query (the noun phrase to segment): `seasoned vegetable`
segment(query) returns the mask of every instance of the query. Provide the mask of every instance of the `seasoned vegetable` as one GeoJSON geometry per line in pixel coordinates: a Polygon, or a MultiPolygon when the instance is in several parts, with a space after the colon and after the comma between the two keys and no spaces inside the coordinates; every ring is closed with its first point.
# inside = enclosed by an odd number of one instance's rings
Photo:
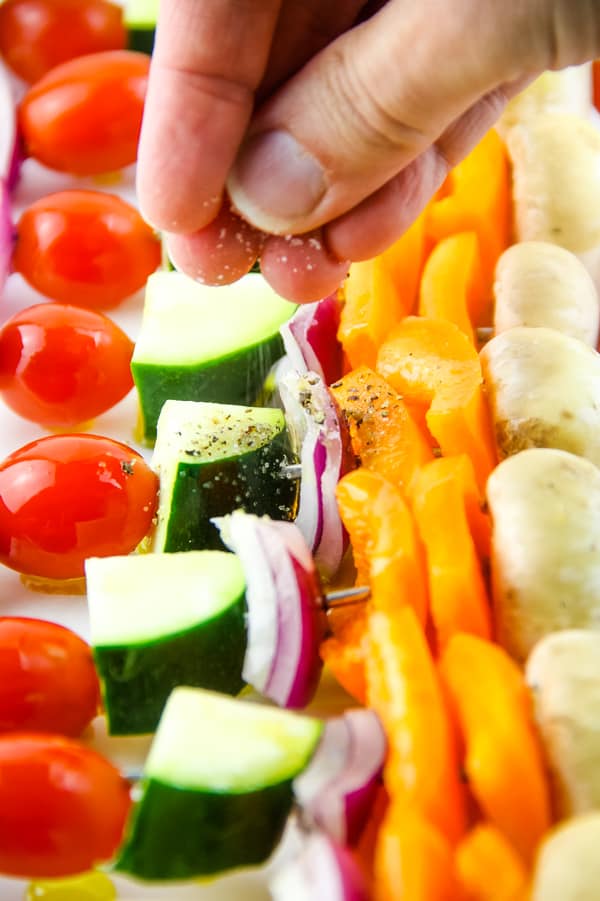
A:
{"type": "Polygon", "coordinates": [[[496,334],[518,326],[551,328],[596,347],[600,315],[598,294],[593,281],[585,267],[575,255],[556,245],[542,241],[525,241],[509,247],[499,259],[496,269],[494,288],[495,301],[494,326],[496,334]]]}
{"type": "Polygon", "coordinates": [[[156,509],[158,480],[140,455],[125,445],[108,438],[89,434],[69,434],[44,437],[22,447],[0,463],[0,561],[24,574],[45,579],[71,579],[83,576],[85,559],[90,556],[108,556],[132,551],[149,531],[156,509]]]}
{"type": "Polygon", "coordinates": [[[125,45],[125,29],[123,23],[123,12],[119,5],[105,0],[6,0],[0,6],[0,53],[7,64],[19,76],[27,82],[35,82],[55,66],[79,56],[96,52],[123,49],[125,45]]]}
{"type": "Polygon", "coordinates": [[[378,784],[386,753],[386,739],[380,720],[371,709],[348,710],[342,715],[326,722],[321,740],[308,766],[294,781],[294,794],[301,808],[303,819],[314,824],[342,844],[355,844],[361,833],[377,792],[378,784]]]}
{"type": "Polygon", "coordinates": [[[0,617],[0,732],[27,730],[78,736],[97,714],[99,703],[99,685],[90,647],[72,631],[55,623],[32,618],[0,617]]]}
{"type": "Polygon", "coordinates": [[[256,403],[270,368],[283,353],[283,343],[278,329],[293,314],[294,306],[277,295],[258,274],[250,274],[234,285],[215,288],[200,284],[177,272],[159,272],[150,277],[147,284],[143,319],[132,362],[132,370],[140,398],[143,438],[150,443],[155,439],[157,422],[163,405],[167,400],[189,400],[248,405],[256,403]]]}
{"type": "Polygon", "coordinates": [[[551,449],[529,449],[510,457],[498,466],[488,481],[487,496],[493,522],[492,557],[492,581],[498,640],[520,661],[524,661],[537,640],[555,630],[570,628],[597,628],[600,605],[600,561],[594,536],[600,532],[600,470],[590,462],[563,451],[551,449]]]}
{"type": "Polygon", "coordinates": [[[485,817],[498,828],[527,863],[531,862],[538,843],[551,823],[550,802],[541,749],[530,719],[530,701],[521,671],[504,650],[493,644],[471,635],[457,634],[451,638],[440,659],[440,674],[455,717],[458,722],[464,747],[464,767],[470,788],[485,817]]]}
{"type": "Polygon", "coordinates": [[[507,143],[513,166],[513,195],[516,236],[519,241],[540,240],[557,244],[576,253],[589,251],[600,245],[600,131],[590,122],[574,114],[544,114],[532,118],[511,128],[507,136],[507,143]]]}
{"type": "Polygon", "coordinates": [[[64,63],[51,70],[29,89],[19,106],[19,124],[26,152],[50,168],[78,175],[92,175],[112,171],[133,163],[136,158],[150,60],[146,55],[123,50],[90,54],[64,63]]]}
{"type": "Polygon", "coordinates": [[[529,897],[531,901],[590,901],[596,897],[600,878],[600,856],[598,852],[600,841],[600,813],[594,813],[571,819],[561,824],[546,837],[540,847],[534,871],[529,897]]]}
{"type": "Polygon", "coordinates": [[[242,507],[245,511],[280,519],[293,519],[298,488],[296,482],[285,475],[282,467],[293,460],[282,410],[188,401],[166,401],[161,414],[152,465],[160,477],[160,499],[157,525],[152,544],[152,550],[169,552],[222,547],[218,532],[210,520],[242,507]]]}
{"type": "Polygon", "coordinates": [[[589,63],[578,66],[573,66],[557,71],[546,71],[508,102],[497,126],[504,139],[510,128],[521,123],[527,123],[539,116],[550,113],[555,114],[566,113],[588,118],[592,109],[592,90],[591,67],[589,63]]]}
{"type": "Polygon", "coordinates": [[[94,309],[109,309],[144,286],[147,278],[159,266],[161,258],[160,241],[135,208],[117,196],[99,191],[68,190],[45,196],[28,207],[17,222],[13,266],[36,290],[54,300],[94,309]]]}
{"type": "Polygon", "coordinates": [[[214,520],[227,547],[238,555],[246,581],[247,625],[247,644],[242,673],[244,679],[263,695],[282,707],[303,708],[311,701],[318,685],[322,664],[318,651],[326,628],[322,591],[313,559],[300,531],[294,523],[276,521],[235,510],[231,515],[214,520]]]}
{"type": "Polygon", "coordinates": [[[128,34],[128,46],[132,49],[151,54],[153,49],[158,11],[158,0],[127,0],[124,12],[124,19],[128,34]]]}
{"type": "Polygon", "coordinates": [[[366,881],[353,857],[347,848],[333,841],[325,834],[315,831],[300,836],[299,848],[294,857],[277,868],[269,884],[270,893],[273,901],[368,901],[369,897],[366,881]]]}
{"type": "Polygon", "coordinates": [[[315,750],[323,728],[322,721],[257,704],[242,702],[197,689],[179,688],[173,692],[166,706],[148,758],[140,793],[116,867],[141,879],[180,879],[222,872],[240,866],[262,863],[269,857],[280,837],[292,804],[292,780],[304,769],[315,750]]]}
{"type": "Polygon", "coordinates": [[[332,578],[339,568],[346,546],[346,537],[335,500],[335,488],[339,480],[354,464],[347,425],[336,404],[333,396],[320,377],[313,373],[301,374],[291,371],[279,382],[279,391],[294,452],[300,460],[301,470],[298,509],[295,520],[314,556],[317,567],[325,578],[332,578]]]}
{"type": "Polygon", "coordinates": [[[481,352],[482,367],[493,418],[496,444],[499,456],[504,457],[530,447],[558,448],[585,457],[600,466],[600,355],[593,349],[576,339],[549,328],[513,328],[497,336],[487,343],[481,352]]]}
{"type": "Polygon", "coordinates": [[[130,370],[133,342],[116,324],[102,314],[68,305],[45,303],[32,306],[14,315],[0,328],[0,394],[7,405],[21,416],[48,427],[73,428],[104,412],[123,398],[133,386],[130,370]]]}
{"type": "Polygon", "coordinates": [[[241,674],[246,647],[245,586],[242,568],[236,556],[220,551],[193,551],[181,554],[149,554],[87,559],[86,576],[92,642],[96,663],[101,679],[104,704],[109,732],[113,734],[154,732],[171,690],[178,685],[196,686],[236,695],[244,685],[241,674]]]}
{"type": "Polygon", "coordinates": [[[98,863],[110,860],[119,846],[130,805],[129,785],[114,766],[94,751],[66,738],[30,733],[17,733],[0,737],[0,873],[23,877],[55,877],[78,874],[90,869],[98,863]]]}
{"type": "Polygon", "coordinates": [[[556,807],[562,818],[600,808],[600,631],[566,630],[549,634],[536,645],[527,661],[526,678],[532,694],[537,725],[544,742],[546,756],[552,772],[556,807]]]}

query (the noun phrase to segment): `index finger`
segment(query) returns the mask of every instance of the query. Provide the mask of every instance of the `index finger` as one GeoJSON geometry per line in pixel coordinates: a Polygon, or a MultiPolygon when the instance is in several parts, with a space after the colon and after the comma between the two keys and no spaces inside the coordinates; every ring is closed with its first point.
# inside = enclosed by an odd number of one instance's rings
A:
{"type": "Polygon", "coordinates": [[[157,227],[174,232],[192,232],[209,223],[219,210],[224,183],[248,123],[253,104],[254,94],[266,67],[282,0],[161,0],[154,53],[150,73],[138,158],[138,195],[144,215],[157,227]]]}

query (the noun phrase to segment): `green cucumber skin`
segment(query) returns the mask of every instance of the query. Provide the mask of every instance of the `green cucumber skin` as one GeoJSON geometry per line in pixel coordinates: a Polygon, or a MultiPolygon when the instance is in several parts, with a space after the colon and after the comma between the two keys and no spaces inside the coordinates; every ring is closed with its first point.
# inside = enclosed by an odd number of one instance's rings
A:
{"type": "MultiPolygon", "coordinates": [[[[238,794],[182,789],[149,778],[143,786],[143,797],[135,806],[129,833],[115,868],[143,880],[185,879],[215,874],[239,867],[263,864],[268,859],[279,842],[293,804],[292,781],[288,780],[250,792],[238,794]]],[[[243,753],[243,748],[231,749],[231,753],[243,753]]]]}
{"type": "Polygon", "coordinates": [[[219,531],[209,520],[213,517],[222,516],[241,508],[250,513],[269,516],[278,520],[291,520],[295,517],[299,488],[297,480],[287,479],[281,474],[281,468],[294,459],[286,432],[276,436],[269,444],[235,458],[197,463],[180,463],[171,501],[171,513],[163,547],[158,550],[165,552],[186,551],[196,549],[225,550],[219,531]]]}
{"type": "Polygon", "coordinates": [[[242,595],[229,607],[217,616],[183,632],[137,646],[117,647],[98,646],[93,649],[95,661],[100,678],[109,735],[141,734],[154,732],[171,690],[180,685],[210,689],[230,695],[237,695],[245,685],[241,676],[246,648],[246,597],[242,595]]]}
{"type": "Polygon", "coordinates": [[[127,45],[129,50],[145,53],[150,56],[153,52],[155,37],[155,28],[149,28],[148,27],[130,27],[128,30],[128,38],[127,45]]]}
{"type": "Polygon", "coordinates": [[[205,401],[252,406],[261,395],[264,382],[272,366],[284,354],[283,341],[278,332],[266,340],[223,357],[190,366],[155,365],[144,362],[133,361],[131,367],[139,398],[142,422],[143,440],[152,445],[156,439],[157,422],[165,400],[180,400],[205,401]]]}

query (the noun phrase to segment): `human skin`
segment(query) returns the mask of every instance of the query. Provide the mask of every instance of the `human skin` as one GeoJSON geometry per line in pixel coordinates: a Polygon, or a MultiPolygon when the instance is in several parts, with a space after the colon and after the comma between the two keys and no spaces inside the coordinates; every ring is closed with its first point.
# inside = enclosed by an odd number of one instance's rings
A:
{"type": "Polygon", "coordinates": [[[396,0],[371,3],[352,0],[162,0],[139,151],[138,190],[142,211],[152,224],[168,233],[169,252],[180,269],[210,284],[222,284],[239,278],[260,255],[262,272],[278,292],[296,301],[311,301],[335,289],[352,261],[367,259],[384,250],[406,229],[447,175],[495,122],[508,99],[544,69],[558,69],[600,56],[600,3],[595,0],[396,0]]]}

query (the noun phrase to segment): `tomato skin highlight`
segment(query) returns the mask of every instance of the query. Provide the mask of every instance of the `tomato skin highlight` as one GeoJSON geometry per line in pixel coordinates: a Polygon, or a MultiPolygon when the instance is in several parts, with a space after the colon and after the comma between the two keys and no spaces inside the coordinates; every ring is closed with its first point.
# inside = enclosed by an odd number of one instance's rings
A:
{"type": "Polygon", "coordinates": [[[16,733],[0,737],[0,872],[10,876],[30,878],[69,876],[89,870],[97,863],[108,860],[113,856],[120,843],[131,802],[128,784],[118,771],[100,755],[70,739],[33,733],[16,733]]]}
{"type": "Polygon", "coordinates": [[[98,712],[100,695],[99,682],[90,647],[71,630],[52,622],[24,617],[0,617],[0,732],[25,731],[56,733],[75,737],[81,734],[98,712]]]}
{"type": "Polygon", "coordinates": [[[78,175],[91,175],[114,171],[135,162],[149,68],[149,57],[145,54],[122,50],[92,54],[68,61],[54,68],[33,85],[25,95],[18,109],[18,122],[26,153],[50,168],[78,175]]]}
{"type": "Polygon", "coordinates": [[[161,256],[160,241],[150,226],[145,223],[136,209],[118,196],[98,191],[70,190],[45,196],[27,208],[21,216],[17,225],[12,265],[35,289],[56,301],[97,309],[109,309],[142,288],[150,274],[160,266],[161,256]]]}
{"type": "Polygon", "coordinates": [[[124,397],[133,386],[130,365],[134,345],[127,335],[111,320],[99,313],[63,304],[42,303],[13,315],[0,330],[0,394],[7,405],[22,417],[51,428],[72,428],[108,410],[124,397]]]}
{"type": "Polygon", "coordinates": [[[158,478],[138,453],[125,445],[108,438],[89,434],[49,435],[24,446],[7,457],[0,465],[0,562],[24,574],[49,579],[69,579],[83,576],[86,557],[126,554],[132,551],[150,530],[157,505],[158,478]]]}
{"type": "Polygon", "coordinates": [[[37,81],[49,70],[66,61],[82,55],[104,51],[124,49],[127,41],[127,33],[124,25],[122,10],[119,6],[106,0],[5,0],[0,6],[0,53],[8,65],[19,77],[30,83],[37,81]]]}

